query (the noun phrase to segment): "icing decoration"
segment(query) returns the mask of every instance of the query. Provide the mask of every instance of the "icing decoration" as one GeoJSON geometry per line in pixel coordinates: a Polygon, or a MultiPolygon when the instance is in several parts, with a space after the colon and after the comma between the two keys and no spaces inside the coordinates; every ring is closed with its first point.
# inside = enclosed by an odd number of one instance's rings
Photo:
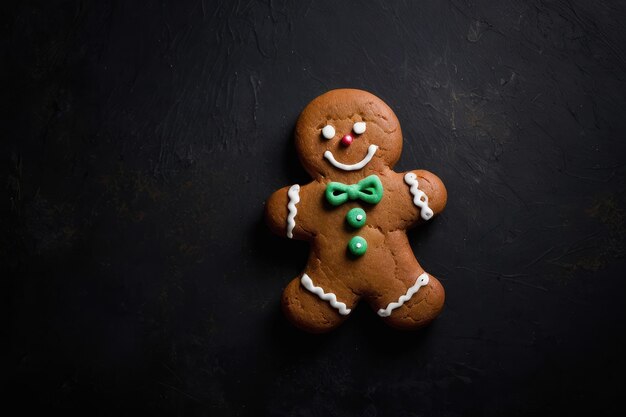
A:
{"type": "Polygon", "coordinates": [[[415,173],[409,172],[404,177],[406,184],[410,186],[410,191],[413,196],[413,202],[420,210],[420,215],[424,220],[428,220],[433,217],[433,211],[429,208],[428,203],[428,196],[422,191],[418,189],[418,185],[417,177],[415,173]]]}
{"type": "Polygon", "coordinates": [[[423,272],[417,279],[414,285],[409,288],[406,293],[399,298],[397,302],[393,302],[389,304],[385,309],[379,309],[377,314],[382,317],[386,317],[390,316],[393,310],[400,307],[407,301],[416,293],[418,292],[421,287],[427,285],[429,281],[428,273],[423,272]]]}
{"type": "Polygon", "coordinates": [[[355,134],[359,135],[365,132],[366,130],[366,123],[364,122],[355,122],[353,126],[353,130],[355,134]]]}
{"type": "Polygon", "coordinates": [[[322,134],[324,138],[328,139],[332,139],[335,135],[336,132],[335,131],[334,127],[330,125],[326,125],[322,130],[322,134]]]}
{"type": "Polygon", "coordinates": [[[366,156],[359,162],[354,164],[344,164],[337,161],[334,157],[331,151],[325,151],[324,156],[333,166],[339,169],[346,171],[351,171],[358,170],[362,168],[370,162],[375,153],[378,148],[378,145],[371,144],[368,149],[366,156]]]}
{"type": "Polygon", "coordinates": [[[347,213],[346,218],[347,223],[352,227],[357,229],[363,227],[366,221],[366,214],[364,210],[360,208],[353,208],[347,213]]]}
{"type": "Polygon", "coordinates": [[[295,222],[295,218],[297,214],[297,210],[296,206],[300,201],[299,193],[300,187],[297,183],[291,187],[288,191],[289,202],[287,206],[289,211],[287,219],[287,237],[291,239],[293,236],[293,230],[296,224],[295,222]]]}
{"type": "Polygon", "coordinates": [[[349,200],[361,200],[370,204],[377,204],[383,198],[383,188],[380,179],[375,175],[371,175],[355,184],[349,185],[338,182],[331,182],[327,185],[325,193],[326,198],[329,203],[334,206],[338,206],[349,200]]]}
{"type": "Polygon", "coordinates": [[[325,293],[321,287],[314,285],[310,277],[305,273],[304,273],[301,279],[301,284],[309,291],[316,295],[321,299],[329,302],[332,307],[338,310],[339,314],[344,316],[348,315],[351,311],[351,309],[347,309],[347,307],[345,303],[337,301],[337,296],[333,293],[325,293]]]}
{"type": "Polygon", "coordinates": [[[350,145],[353,141],[353,137],[350,135],[348,134],[344,136],[343,137],[341,140],[342,145],[346,147],[350,145]]]}
{"type": "Polygon", "coordinates": [[[363,237],[359,236],[355,236],[348,242],[348,249],[351,254],[355,256],[360,256],[364,255],[367,249],[367,241],[363,237]]]}

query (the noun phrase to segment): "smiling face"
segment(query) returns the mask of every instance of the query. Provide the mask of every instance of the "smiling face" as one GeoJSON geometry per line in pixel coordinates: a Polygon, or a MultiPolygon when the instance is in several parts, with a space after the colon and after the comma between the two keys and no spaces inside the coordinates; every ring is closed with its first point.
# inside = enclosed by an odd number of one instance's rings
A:
{"type": "Polygon", "coordinates": [[[391,109],[379,98],[365,91],[352,89],[340,89],[330,91],[318,97],[308,104],[298,119],[295,132],[296,148],[303,165],[309,174],[314,177],[322,176],[332,178],[343,176],[368,176],[372,171],[381,172],[386,167],[392,168],[399,158],[402,148],[402,135],[399,122],[391,109]]]}

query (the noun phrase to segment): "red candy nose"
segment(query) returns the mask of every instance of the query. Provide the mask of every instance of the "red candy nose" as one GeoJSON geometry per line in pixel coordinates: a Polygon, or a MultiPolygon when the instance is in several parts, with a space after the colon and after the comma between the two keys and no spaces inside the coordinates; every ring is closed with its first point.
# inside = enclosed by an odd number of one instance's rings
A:
{"type": "Polygon", "coordinates": [[[342,145],[346,146],[346,147],[350,145],[353,141],[353,137],[349,134],[344,136],[343,137],[341,140],[342,145]]]}

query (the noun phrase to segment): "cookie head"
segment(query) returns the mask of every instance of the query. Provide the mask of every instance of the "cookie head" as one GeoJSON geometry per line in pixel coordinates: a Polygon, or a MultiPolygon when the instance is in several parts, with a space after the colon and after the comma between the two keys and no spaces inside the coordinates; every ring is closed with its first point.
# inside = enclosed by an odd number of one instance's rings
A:
{"type": "Polygon", "coordinates": [[[365,91],[353,89],[337,89],[328,92],[318,97],[308,104],[298,119],[295,132],[296,148],[303,166],[312,177],[324,176],[334,178],[343,174],[355,172],[380,172],[387,167],[392,168],[399,158],[402,150],[402,135],[399,122],[393,111],[379,98],[365,91]]]}

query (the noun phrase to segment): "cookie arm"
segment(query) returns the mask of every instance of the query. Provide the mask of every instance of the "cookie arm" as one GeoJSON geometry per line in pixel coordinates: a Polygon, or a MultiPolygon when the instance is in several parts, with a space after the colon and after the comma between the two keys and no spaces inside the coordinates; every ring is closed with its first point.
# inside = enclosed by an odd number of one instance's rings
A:
{"type": "Polygon", "coordinates": [[[267,201],[265,207],[265,221],[274,234],[285,237],[302,240],[308,240],[313,235],[302,227],[302,221],[305,217],[302,208],[302,199],[306,192],[307,186],[302,186],[295,184],[291,186],[284,187],[273,193],[267,201]]]}
{"type": "Polygon", "coordinates": [[[447,191],[441,179],[431,172],[424,170],[414,170],[403,174],[403,180],[410,194],[408,194],[417,210],[415,222],[429,220],[440,212],[445,208],[447,201],[447,191]]]}

